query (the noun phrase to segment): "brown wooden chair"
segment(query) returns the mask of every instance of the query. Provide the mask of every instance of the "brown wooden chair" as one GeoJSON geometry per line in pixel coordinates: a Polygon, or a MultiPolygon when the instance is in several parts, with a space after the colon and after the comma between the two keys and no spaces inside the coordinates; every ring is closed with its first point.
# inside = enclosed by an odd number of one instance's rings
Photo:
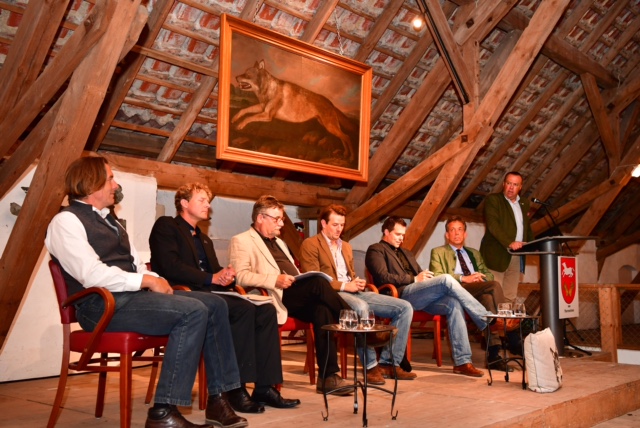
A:
{"type": "Polygon", "coordinates": [[[60,412],[69,370],[80,371],[99,372],[95,417],[101,417],[103,413],[107,372],[120,372],[120,427],[127,428],[131,425],[131,399],[132,361],[150,361],[156,366],[162,359],[160,355],[144,356],[138,355],[147,349],[158,349],[166,345],[169,336],[153,336],[130,332],[104,332],[115,312],[115,301],[111,292],[103,288],[93,287],[69,297],[66,283],[59,264],[52,260],[49,264],[58,302],[63,330],[63,355],[57,392],[47,426],[54,427],[60,412]],[[77,322],[74,304],[78,300],[94,294],[101,296],[105,303],[105,311],[94,331],[88,332],[81,330],[71,331],[71,324],[77,322]],[[81,353],[78,361],[70,362],[71,351],[81,353]],[[112,361],[118,361],[119,365],[108,365],[112,361]],[[110,358],[109,354],[118,354],[110,358]],[[94,358],[95,353],[100,355],[94,358]]]}

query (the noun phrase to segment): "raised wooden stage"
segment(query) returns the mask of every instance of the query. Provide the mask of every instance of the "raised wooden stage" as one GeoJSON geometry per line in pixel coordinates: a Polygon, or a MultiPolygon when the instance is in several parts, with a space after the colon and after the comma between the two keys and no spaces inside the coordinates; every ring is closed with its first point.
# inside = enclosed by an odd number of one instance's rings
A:
{"type": "MultiPolygon", "coordinates": [[[[511,373],[511,383],[504,382],[504,373],[494,372],[494,385],[487,386],[487,378],[471,378],[452,374],[450,358],[446,350],[444,365],[439,368],[426,357],[430,354],[431,341],[427,339],[414,339],[414,370],[418,375],[417,380],[400,382],[396,406],[398,417],[394,422],[390,417],[390,397],[380,392],[370,392],[368,406],[369,427],[524,427],[589,427],[608,420],[603,426],[610,428],[640,426],[640,370],[640,366],[615,364],[587,358],[561,359],[564,374],[564,386],[558,391],[547,395],[521,389],[519,371],[511,373]]],[[[293,410],[279,410],[270,408],[262,415],[246,415],[252,427],[361,427],[361,414],[353,415],[353,397],[329,397],[330,413],[328,422],[322,421],[323,399],[309,383],[308,376],[302,373],[304,345],[285,346],[284,359],[285,383],[283,394],[287,397],[296,397],[302,400],[301,407],[293,410]]],[[[55,392],[57,378],[44,379],[0,384],[0,427],[43,427],[46,423],[55,392]]],[[[71,377],[66,403],[58,422],[59,427],[115,427],[119,425],[117,401],[117,376],[112,376],[109,383],[105,416],[98,420],[93,417],[93,410],[97,378],[92,374],[71,377]]],[[[147,408],[143,403],[149,372],[148,367],[134,369],[133,427],[143,427],[147,408]]],[[[183,413],[194,422],[204,422],[204,412],[194,409],[182,408],[183,413]]],[[[474,342],[474,363],[480,367],[483,356],[478,344],[474,342]]]]}

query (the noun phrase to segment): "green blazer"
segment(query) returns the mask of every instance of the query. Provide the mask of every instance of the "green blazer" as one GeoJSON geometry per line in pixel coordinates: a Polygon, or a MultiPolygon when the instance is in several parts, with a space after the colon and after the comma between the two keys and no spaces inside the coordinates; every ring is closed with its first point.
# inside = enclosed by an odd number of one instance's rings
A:
{"type": "MultiPolygon", "coordinates": [[[[486,197],[484,208],[484,215],[486,230],[481,242],[480,251],[485,261],[488,268],[500,272],[504,272],[511,261],[511,255],[508,251],[508,247],[515,239],[517,230],[513,211],[509,203],[502,193],[494,193],[486,197]]],[[[521,197],[519,201],[523,216],[524,229],[523,234],[523,242],[527,242],[534,239],[529,218],[527,214],[530,208],[528,200],[521,197]]]]}
{"type": "MultiPolygon", "coordinates": [[[[462,283],[460,277],[464,275],[454,273],[457,257],[456,252],[452,249],[450,245],[446,244],[446,245],[438,247],[432,249],[430,259],[429,270],[433,272],[435,276],[445,274],[449,274],[455,278],[458,282],[462,283]]],[[[472,263],[475,272],[481,273],[485,275],[487,281],[494,281],[494,276],[493,275],[486,266],[482,257],[479,251],[465,246],[464,249],[467,253],[472,263]]]]}

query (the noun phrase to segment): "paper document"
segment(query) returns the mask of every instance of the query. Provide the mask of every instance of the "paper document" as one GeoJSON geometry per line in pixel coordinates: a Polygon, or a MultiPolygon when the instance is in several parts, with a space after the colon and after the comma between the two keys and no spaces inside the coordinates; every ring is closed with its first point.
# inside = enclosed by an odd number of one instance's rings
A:
{"type": "Polygon", "coordinates": [[[327,281],[331,282],[333,279],[332,277],[328,275],[323,272],[317,271],[310,271],[295,276],[295,279],[298,280],[310,277],[316,276],[320,276],[327,280],[327,281]]]}
{"type": "Polygon", "coordinates": [[[272,296],[265,296],[257,294],[240,294],[236,292],[210,291],[215,294],[227,295],[244,299],[249,301],[255,305],[260,305],[272,303],[272,296]]]}

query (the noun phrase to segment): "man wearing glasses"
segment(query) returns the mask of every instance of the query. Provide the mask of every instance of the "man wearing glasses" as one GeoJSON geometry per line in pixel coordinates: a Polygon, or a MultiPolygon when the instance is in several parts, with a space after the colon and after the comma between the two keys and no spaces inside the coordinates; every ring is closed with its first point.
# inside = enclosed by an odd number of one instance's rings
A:
{"type": "MultiPolygon", "coordinates": [[[[277,312],[279,324],[283,324],[289,315],[306,322],[311,322],[314,328],[316,352],[320,373],[315,392],[323,393],[323,379],[328,391],[344,385],[344,381],[338,374],[337,351],[335,342],[332,338],[328,340],[326,334],[320,329],[324,325],[337,323],[341,309],[350,309],[349,305],[340,297],[327,280],[320,276],[312,276],[302,279],[296,280],[295,276],[300,273],[286,244],[279,238],[284,222],[284,206],[273,196],[263,195],[255,203],[252,212],[252,224],[249,230],[233,237],[230,242],[229,253],[230,263],[235,270],[237,283],[244,287],[264,287],[273,298],[277,312]],[[322,365],[327,361],[326,372],[322,372],[322,365]]],[[[344,391],[342,395],[348,395],[350,391],[344,391]]]]}
{"type": "Polygon", "coordinates": [[[501,283],[505,300],[512,303],[517,297],[517,291],[520,280],[520,275],[524,270],[524,256],[512,256],[508,250],[518,250],[527,242],[534,238],[529,219],[528,212],[530,208],[528,200],[519,197],[519,193],[522,187],[523,179],[519,172],[513,171],[507,173],[504,180],[502,193],[493,193],[486,197],[484,208],[484,214],[486,229],[480,247],[480,252],[487,266],[493,274],[495,280],[501,283]]]}

